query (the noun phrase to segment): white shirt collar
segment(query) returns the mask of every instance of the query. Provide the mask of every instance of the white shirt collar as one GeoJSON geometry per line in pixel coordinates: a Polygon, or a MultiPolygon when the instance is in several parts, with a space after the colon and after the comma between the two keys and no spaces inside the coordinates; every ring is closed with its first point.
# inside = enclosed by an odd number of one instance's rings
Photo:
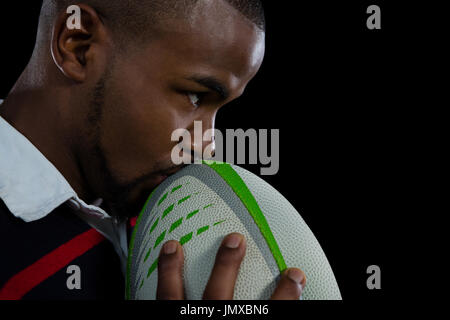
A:
{"type": "MultiPolygon", "coordinates": [[[[66,203],[72,207],[76,214],[112,242],[122,261],[122,268],[124,269],[127,252],[126,223],[118,224],[99,206],[102,200],[100,199],[89,205],[79,198],[68,182],[58,170],[30,141],[0,116],[0,197],[13,215],[27,222],[35,221],[45,217],[62,204],[66,203]]],[[[0,100],[0,107],[4,101],[0,100]]]]}
{"type": "Polygon", "coordinates": [[[0,197],[14,216],[22,219],[27,222],[35,221],[44,217],[65,202],[70,201],[71,206],[76,209],[85,210],[94,215],[104,218],[109,216],[104,210],[96,206],[88,205],[80,199],[67,181],[51,162],[47,160],[41,152],[28,140],[0,116],[0,197]]]}

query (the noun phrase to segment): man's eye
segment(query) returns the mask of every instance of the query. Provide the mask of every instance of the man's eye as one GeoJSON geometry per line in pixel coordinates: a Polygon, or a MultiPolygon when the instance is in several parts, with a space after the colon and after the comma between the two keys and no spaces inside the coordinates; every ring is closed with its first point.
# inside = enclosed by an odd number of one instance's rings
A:
{"type": "Polygon", "coordinates": [[[198,108],[200,103],[200,94],[196,93],[187,93],[188,97],[191,103],[194,107],[198,108]]]}

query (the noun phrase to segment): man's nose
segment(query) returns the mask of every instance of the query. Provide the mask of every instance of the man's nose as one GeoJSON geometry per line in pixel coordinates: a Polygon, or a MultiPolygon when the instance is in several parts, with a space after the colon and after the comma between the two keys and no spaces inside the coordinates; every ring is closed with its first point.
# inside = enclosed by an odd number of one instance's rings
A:
{"type": "Polygon", "coordinates": [[[204,120],[198,120],[194,122],[193,130],[191,132],[191,142],[190,149],[193,160],[208,158],[212,157],[215,153],[216,147],[214,136],[214,119],[204,120]]]}

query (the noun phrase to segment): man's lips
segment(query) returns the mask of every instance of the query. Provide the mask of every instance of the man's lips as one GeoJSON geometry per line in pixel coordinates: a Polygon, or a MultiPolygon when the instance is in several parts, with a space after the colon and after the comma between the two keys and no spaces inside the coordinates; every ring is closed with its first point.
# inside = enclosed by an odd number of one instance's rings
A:
{"type": "Polygon", "coordinates": [[[162,175],[170,176],[176,173],[185,167],[187,166],[184,164],[182,165],[180,165],[174,166],[170,168],[166,169],[162,171],[162,175]]]}
{"type": "Polygon", "coordinates": [[[142,207],[146,200],[153,190],[159,186],[162,182],[170,176],[176,173],[188,165],[179,165],[177,166],[173,166],[166,169],[155,172],[143,183],[139,186],[134,187],[129,193],[126,200],[124,200],[124,204],[128,208],[125,210],[133,216],[139,213],[139,211],[142,207]]]}
{"type": "Polygon", "coordinates": [[[176,166],[156,172],[154,172],[150,178],[143,184],[139,187],[135,188],[129,198],[128,203],[136,205],[136,210],[139,210],[141,205],[145,202],[151,192],[157,188],[160,184],[170,176],[181,170],[186,165],[179,165],[181,166],[176,166]]]}
{"type": "Polygon", "coordinates": [[[145,194],[151,192],[170,176],[176,173],[185,167],[187,166],[185,165],[180,165],[176,166],[173,166],[153,173],[152,177],[140,188],[141,192],[145,189],[145,194]]]}
{"type": "Polygon", "coordinates": [[[161,183],[170,176],[176,173],[185,167],[187,166],[185,165],[177,165],[179,166],[174,166],[167,169],[161,171],[157,174],[157,178],[156,178],[158,186],[161,183]]]}

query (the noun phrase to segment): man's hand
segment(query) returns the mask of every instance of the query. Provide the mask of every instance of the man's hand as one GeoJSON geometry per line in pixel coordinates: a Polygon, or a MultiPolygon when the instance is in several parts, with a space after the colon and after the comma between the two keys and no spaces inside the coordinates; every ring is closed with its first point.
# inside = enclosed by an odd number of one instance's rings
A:
{"type": "MultiPolygon", "coordinates": [[[[246,242],[245,237],[237,233],[233,233],[226,237],[218,251],[213,269],[203,295],[203,299],[208,300],[233,300],[234,288],[240,266],[245,254],[246,248],[246,242]]],[[[184,258],[182,246],[176,241],[168,241],[161,250],[158,265],[158,278],[157,299],[162,300],[180,300],[184,299],[184,289],[182,277],[184,258]]],[[[306,281],[304,273],[298,269],[292,268],[286,270],[282,275],[277,287],[272,296],[272,300],[298,300],[305,285],[306,281]]]]}

